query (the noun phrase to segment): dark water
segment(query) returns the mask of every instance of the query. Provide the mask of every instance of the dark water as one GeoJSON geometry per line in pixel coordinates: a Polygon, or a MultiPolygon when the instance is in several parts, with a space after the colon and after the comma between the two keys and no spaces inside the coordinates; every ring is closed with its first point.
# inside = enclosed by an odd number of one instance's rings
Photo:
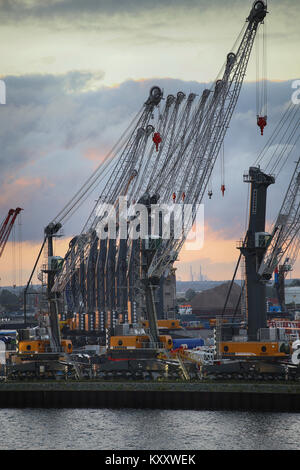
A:
{"type": "Polygon", "coordinates": [[[153,450],[300,450],[300,414],[217,411],[151,410],[124,409],[120,410],[104,409],[0,409],[0,449],[48,449],[52,450],[56,449],[153,450]]]}

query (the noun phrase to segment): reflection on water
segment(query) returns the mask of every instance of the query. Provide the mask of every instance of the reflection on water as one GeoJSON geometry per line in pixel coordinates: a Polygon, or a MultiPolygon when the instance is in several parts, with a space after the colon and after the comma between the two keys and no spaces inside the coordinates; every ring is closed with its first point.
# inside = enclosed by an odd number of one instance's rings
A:
{"type": "Polygon", "coordinates": [[[0,409],[0,449],[92,449],[121,450],[125,449],[144,450],[294,450],[300,449],[299,431],[300,427],[300,414],[216,411],[157,410],[123,409],[119,410],[107,409],[0,409]]]}

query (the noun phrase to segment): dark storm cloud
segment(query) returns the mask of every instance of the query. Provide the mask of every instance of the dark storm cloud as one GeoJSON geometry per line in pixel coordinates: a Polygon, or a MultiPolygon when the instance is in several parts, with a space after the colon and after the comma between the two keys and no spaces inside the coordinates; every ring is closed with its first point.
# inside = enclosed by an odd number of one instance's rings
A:
{"type": "Polygon", "coordinates": [[[44,75],[34,75],[18,77],[12,76],[5,77],[7,95],[6,99],[7,105],[0,107],[0,134],[2,150],[0,156],[1,173],[0,178],[0,184],[7,180],[7,174],[11,179],[13,172],[39,159],[52,148],[56,146],[65,147],[73,134],[72,125],[72,113],[76,110],[80,111],[80,104],[76,101],[80,95],[82,88],[103,77],[103,73],[95,74],[75,71],[62,76],[44,75]]]}
{"type": "MultiPolygon", "coordinates": [[[[101,79],[101,73],[74,72],[60,76],[42,76],[6,77],[8,94],[7,105],[0,107],[0,128],[1,148],[0,159],[2,195],[0,199],[0,210],[3,215],[9,207],[19,205],[21,201],[24,208],[23,235],[26,240],[40,240],[43,227],[59,212],[91,174],[94,168],[117,141],[133,117],[146,100],[150,87],[156,84],[163,88],[165,95],[179,91],[201,93],[206,84],[167,79],[155,79],[135,82],[131,80],[113,88],[101,87],[91,90],[87,87],[101,79]]],[[[242,175],[253,163],[281,117],[285,105],[290,102],[292,91],[291,82],[269,83],[269,102],[268,125],[263,138],[256,124],[255,95],[255,83],[245,83],[225,140],[225,197],[222,198],[220,189],[221,183],[220,164],[218,160],[213,175],[213,197],[211,201],[205,196],[205,220],[215,232],[221,232],[224,238],[240,237],[243,233],[247,202],[247,186],[243,181],[242,175]]],[[[270,188],[269,212],[272,219],[279,207],[294,165],[292,158],[284,169],[277,184],[270,188]]],[[[91,196],[83,207],[66,226],[66,236],[80,232],[96,197],[91,196]]]]}
{"type": "MultiPolygon", "coordinates": [[[[21,0],[1,0],[1,6],[2,14],[8,18],[23,19],[27,17],[46,18],[57,16],[63,17],[86,14],[105,14],[134,13],[139,13],[159,8],[180,7],[184,6],[182,0],[89,0],[64,0],[56,2],[48,1],[38,1],[28,2],[21,0]]],[[[185,8],[196,6],[200,6],[205,7],[208,2],[204,0],[184,0],[185,8]]],[[[221,2],[216,0],[209,2],[211,6],[217,5],[221,2]]]]}
{"type": "MultiPolygon", "coordinates": [[[[197,8],[200,13],[208,9],[217,12],[225,8],[234,13],[236,9],[245,8],[246,4],[245,0],[213,0],[146,0],[76,0],[46,1],[38,0],[33,1],[15,0],[1,0],[1,10],[3,18],[22,20],[30,17],[42,19],[48,19],[52,17],[69,18],[80,18],[81,15],[99,15],[138,14],[147,13],[156,10],[161,10],[172,9],[173,13],[176,14],[176,8],[180,10],[187,10],[197,8]]],[[[285,0],[284,5],[287,12],[289,7],[297,4],[296,0],[285,0]]],[[[274,0],[270,3],[272,7],[281,5],[280,0],[274,0]]],[[[250,9],[253,2],[247,2],[250,9]]]]}

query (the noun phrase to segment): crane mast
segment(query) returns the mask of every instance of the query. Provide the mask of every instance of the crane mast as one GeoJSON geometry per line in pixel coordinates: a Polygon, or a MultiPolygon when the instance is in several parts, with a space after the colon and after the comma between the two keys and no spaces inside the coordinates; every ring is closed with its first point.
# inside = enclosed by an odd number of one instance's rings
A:
{"type": "Polygon", "coordinates": [[[299,233],[300,225],[300,158],[297,163],[277,218],[271,232],[271,240],[267,251],[259,267],[258,274],[265,279],[270,279],[276,267],[287,253],[290,247],[292,247],[295,239],[299,233]]]}
{"type": "Polygon", "coordinates": [[[267,326],[266,311],[266,306],[265,283],[262,282],[257,270],[266,251],[271,237],[265,232],[266,206],[267,190],[268,186],[275,183],[275,177],[262,172],[259,168],[254,167],[250,167],[248,175],[244,175],[244,181],[251,184],[250,212],[249,219],[249,224],[245,239],[239,248],[245,259],[246,273],[246,304],[248,331],[248,337],[250,341],[256,341],[258,331],[267,326]]]}
{"type": "MultiPolygon", "coordinates": [[[[245,238],[239,248],[245,259],[246,279],[246,306],[248,330],[248,337],[250,341],[256,341],[260,330],[267,327],[266,304],[266,284],[275,270],[275,284],[278,291],[282,290],[282,284],[285,274],[291,269],[296,259],[300,245],[299,239],[300,229],[299,211],[300,207],[300,184],[299,159],[293,174],[271,234],[265,231],[267,189],[270,185],[275,183],[275,177],[265,173],[258,167],[250,167],[248,175],[244,175],[244,182],[251,183],[251,190],[249,224],[245,238]],[[280,265],[281,260],[285,261],[280,265]]],[[[279,302],[284,306],[284,293],[279,292],[279,302]]]]}
{"type": "Polygon", "coordinates": [[[283,263],[279,264],[275,271],[274,275],[275,279],[275,285],[277,292],[279,304],[282,312],[286,311],[285,298],[285,278],[288,272],[291,272],[296,261],[299,253],[300,247],[300,236],[299,232],[289,247],[286,253],[285,252],[285,257],[283,263]]]}
{"type": "Polygon", "coordinates": [[[282,311],[285,311],[285,296],[284,281],[288,272],[292,271],[298,255],[300,247],[300,190],[300,158],[297,163],[277,218],[272,230],[272,239],[265,257],[260,267],[259,272],[263,278],[267,278],[274,273],[275,279],[275,286],[277,291],[279,303],[282,311]]]}
{"type": "Polygon", "coordinates": [[[19,208],[14,209],[10,209],[0,228],[0,257],[1,257],[3,253],[10,234],[16,219],[18,215],[23,209],[19,208]]]}
{"type": "Polygon", "coordinates": [[[58,261],[54,256],[53,245],[53,239],[58,232],[61,228],[61,224],[56,224],[50,223],[45,229],[45,237],[47,241],[47,245],[48,263],[44,270],[45,273],[47,273],[47,295],[49,310],[49,323],[48,328],[51,348],[52,352],[58,352],[62,350],[61,345],[61,339],[58,313],[57,298],[59,294],[52,291],[54,283],[54,279],[56,274],[60,268],[58,261]]]}
{"type": "MultiPolygon", "coordinates": [[[[169,189],[169,194],[175,186],[180,188],[180,193],[185,192],[185,203],[190,203],[195,207],[202,202],[204,194],[228,127],[239,96],[258,26],[264,19],[267,13],[265,4],[261,2],[255,2],[248,18],[248,25],[236,54],[232,53],[228,54],[224,73],[222,79],[217,81],[209,102],[207,106],[208,109],[202,122],[201,130],[193,148],[186,148],[177,160],[176,165],[187,170],[182,171],[173,179],[169,189]],[[191,165],[185,167],[183,158],[191,165]]],[[[155,255],[149,269],[149,275],[161,275],[176,259],[186,239],[188,230],[185,230],[180,238],[171,238],[161,245],[161,249],[155,255]]],[[[192,228],[196,215],[195,208],[190,214],[190,220],[186,220],[187,227],[192,228]]],[[[160,194],[160,200],[162,199],[161,188],[156,187],[155,192],[160,194]]],[[[203,102],[208,96],[205,90],[202,98],[203,102]]],[[[160,181],[168,178],[162,173],[160,181]]],[[[169,171],[170,175],[174,174],[169,171]]]]}

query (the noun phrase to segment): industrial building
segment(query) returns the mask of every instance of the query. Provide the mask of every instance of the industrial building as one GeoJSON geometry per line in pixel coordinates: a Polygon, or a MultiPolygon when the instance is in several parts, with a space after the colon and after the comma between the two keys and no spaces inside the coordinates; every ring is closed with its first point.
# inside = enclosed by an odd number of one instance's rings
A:
{"type": "Polygon", "coordinates": [[[230,286],[230,281],[197,294],[191,301],[192,313],[204,319],[213,318],[224,315],[231,316],[238,312],[239,317],[241,308],[239,305],[241,291],[241,287],[235,282],[231,290],[225,311],[224,310],[224,306],[230,286]]]}

